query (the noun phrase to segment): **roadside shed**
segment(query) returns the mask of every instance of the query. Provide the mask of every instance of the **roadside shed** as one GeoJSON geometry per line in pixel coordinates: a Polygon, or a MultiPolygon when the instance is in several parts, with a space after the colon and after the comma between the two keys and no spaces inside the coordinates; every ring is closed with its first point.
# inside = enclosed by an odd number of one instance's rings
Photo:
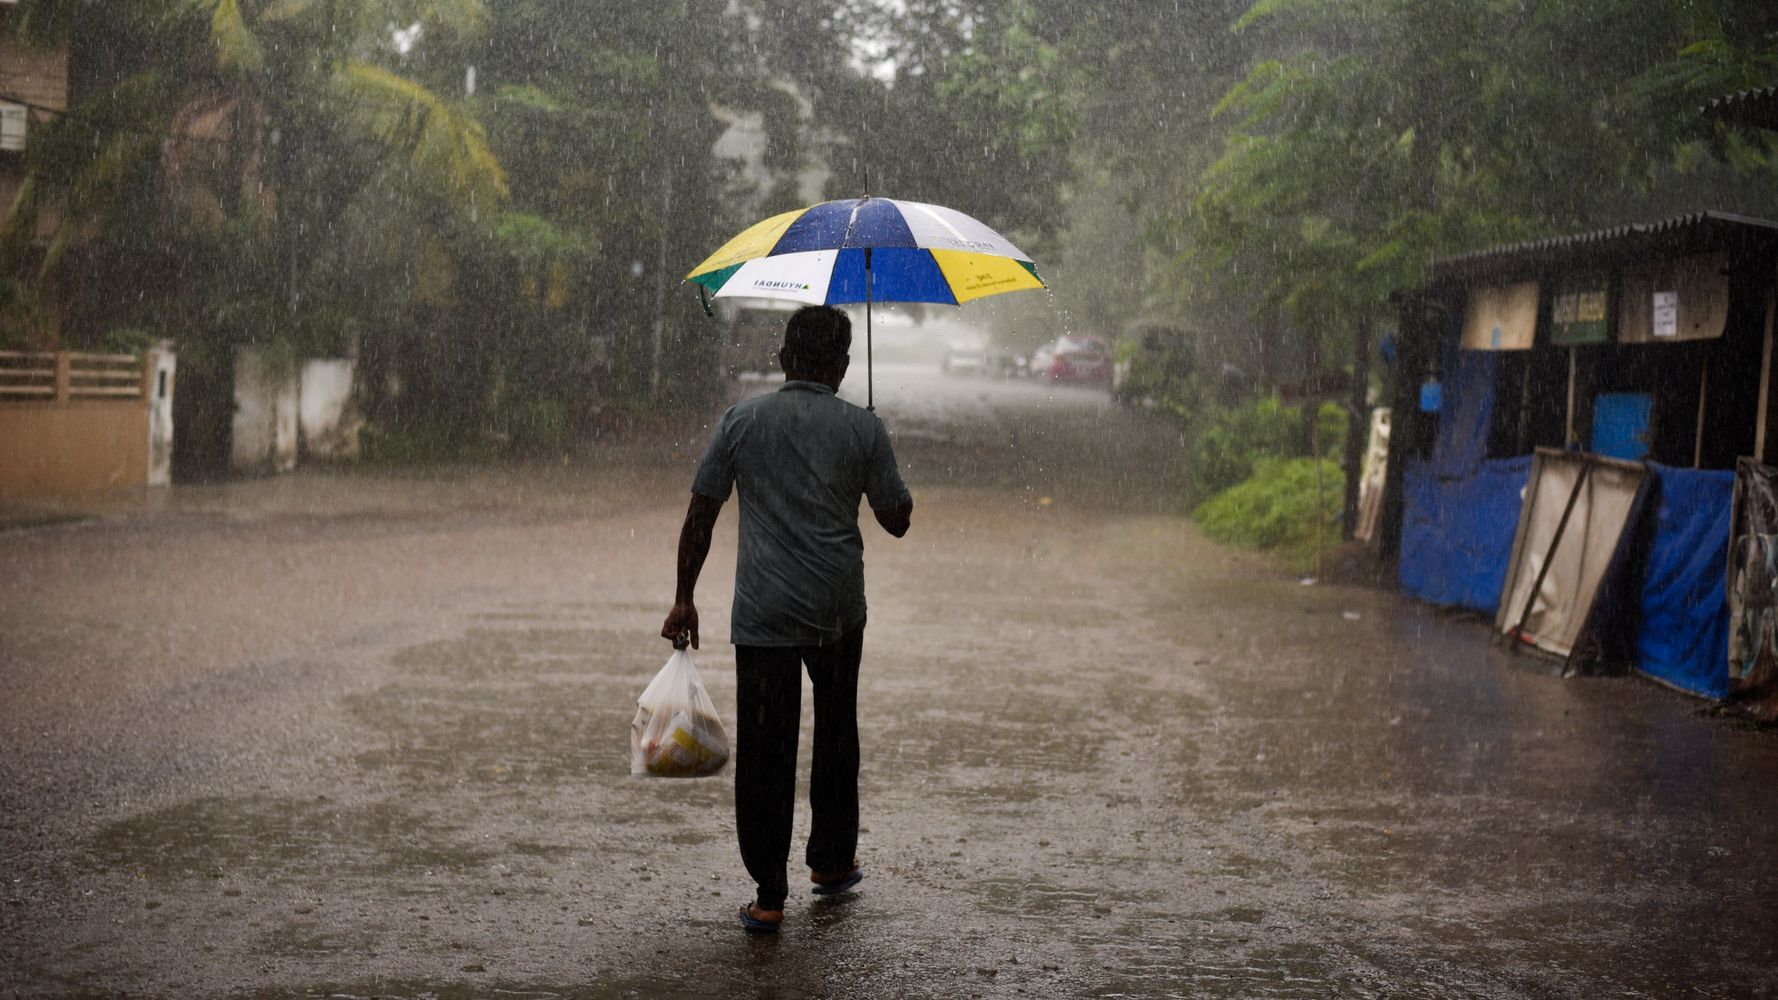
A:
{"type": "Polygon", "coordinates": [[[1526,621],[1586,594],[1562,628],[1562,654],[1626,664],[1686,691],[1718,698],[1729,692],[1725,582],[1736,461],[1746,456],[1769,464],[1778,445],[1773,379],[1774,286],[1778,271],[1778,223],[1723,213],[1706,213],[1488,249],[1435,261],[1427,286],[1399,295],[1401,340],[1392,394],[1392,451],[1379,536],[1386,553],[1397,555],[1401,585],[1422,601],[1488,613],[1509,637],[1529,640],[1526,621]],[[1615,499],[1581,503],[1582,494],[1625,463],[1641,464],[1648,474],[1621,481],[1615,499]],[[1599,476],[1563,472],[1562,454],[1593,456],[1599,476]],[[1590,547],[1592,557],[1559,559],[1561,545],[1590,547]],[[1520,532],[1522,508],[1548,520],[1520,532]],[[1509,574],[1515,585],[1513,607],[1501,608],[1509,574]],[[1542,473],[1563,476],[1559,484],[1533,482],[1542,473]]]}
{"type": "Polygon", "coordinates": [[[1743,91],[1712,100],[1700,110],[1705,117],[1756,128],[1778,131],[1778,86],[1768,86],[1743,91]]]}

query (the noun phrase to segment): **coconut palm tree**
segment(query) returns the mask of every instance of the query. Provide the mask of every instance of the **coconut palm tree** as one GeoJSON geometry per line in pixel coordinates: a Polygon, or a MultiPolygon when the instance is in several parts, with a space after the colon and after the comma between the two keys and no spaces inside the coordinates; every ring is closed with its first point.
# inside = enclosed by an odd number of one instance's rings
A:
{"type": "Polygon", "coordinates": [[[390,252],[414,254],[414,225],[446,226],[493,212],[506,198],[506,177],[467,106],[404,74],[401,36],[466,36],[481,30],[487,16],[481,0],[143,0],[99,6],[82,0],[22,0],[12,18],[19,35],[41,41],[87,37],[119,71],[36,133],[28,153],[27,172],[0,248],[6,271],[29,278],[75,329],[142,320],[131,312],[181,312],[182,340],[204,331],[223,341],[292,339],[340,309],[335,277],[352,263],[341,259],[344,225],[403,239],[390,252]],[[402,216],[379,225],[377,213],[402,216]]]}

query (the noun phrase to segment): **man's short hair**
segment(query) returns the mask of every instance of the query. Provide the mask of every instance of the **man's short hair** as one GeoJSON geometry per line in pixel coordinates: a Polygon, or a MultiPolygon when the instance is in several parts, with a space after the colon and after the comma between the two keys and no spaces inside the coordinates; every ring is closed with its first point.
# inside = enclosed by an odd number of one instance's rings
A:
{"type": "Polygon", "coordinates": [[[783,348],[785,367],[806,371],[828,369],[838,364],[848,356],[851,340],[850,318],[841,310],[828,306],[805,306],[794,313],[787,323],[783,348]]]}

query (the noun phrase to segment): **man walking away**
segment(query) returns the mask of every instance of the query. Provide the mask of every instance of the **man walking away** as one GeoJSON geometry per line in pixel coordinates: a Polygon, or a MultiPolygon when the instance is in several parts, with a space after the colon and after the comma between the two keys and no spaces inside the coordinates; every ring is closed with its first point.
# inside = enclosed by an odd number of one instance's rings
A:
{"type": "Polygon", "coordinates": [[[810,798],[812,825],[805,857],[817,895],[849,891],[864,877],[855,857],[859,821],[857,683],[866,613],[858,501],[865,496],[879,525],[898,539],[909,529],[913,500],[899,472],[884,425],[875,414],[839,399],[835,394],[849,367],[850,320],[837,309],[810,305],[790,317],[779,359],[787,380],[778,392],[743,401],[723,414],[696,474],[678,548],[676,598],[661,632],[678,646],[698,647],[698,614],[692,597],[721,507],[734,488],[740,493],[738,553],[730,638],[736,649],[738,721],[735,785],[737,831],[743,862],[757,886],[756,901],[740,909],[740,920],[749,931],[776,932],[783,919],[794,803],[796,753],[800,720],[801,670],[806,667],[813,686],[815,722],[810,798]]]}

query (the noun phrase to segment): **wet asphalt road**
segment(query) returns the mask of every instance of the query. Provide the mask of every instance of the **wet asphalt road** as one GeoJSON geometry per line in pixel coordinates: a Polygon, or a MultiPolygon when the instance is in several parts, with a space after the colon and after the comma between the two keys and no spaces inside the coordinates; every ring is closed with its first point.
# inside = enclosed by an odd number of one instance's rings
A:
{"type": "MultiPolygon", "coordinates": [[[[627,776],[627,727],[636,694],[667,654],[656,633],[670,598],[673,545],[702,431],[696,426],[587,447],[561,463],[403,472],[315,472],[116,503],[98,521],[0,532],[0,994],[25,996],[746,997],[1655,997],[1778,996],[1778,736],[1699,713],[1700,704],[1632,678],[1558,680],[1491,650],[1482,629],[1376,590],[1311,585],[1201,540],[1181,514],[1178,436],[1166,423],[1117,410],[1091,390],[969,380],[885,367],[876,391],[919,505],[907,540],[867,533],[871,615],[861,693],[866,883],[844,901],[793,899],[780,937],[746,937],[732,915],[751,894],[733,845],[730,778],[656,782],[627,776]]],[[[735,530],[727,511],[699,595],[708,640],[697,658],[718,705],[733,719],[732,653],[724,643],[735,530]]]]}

